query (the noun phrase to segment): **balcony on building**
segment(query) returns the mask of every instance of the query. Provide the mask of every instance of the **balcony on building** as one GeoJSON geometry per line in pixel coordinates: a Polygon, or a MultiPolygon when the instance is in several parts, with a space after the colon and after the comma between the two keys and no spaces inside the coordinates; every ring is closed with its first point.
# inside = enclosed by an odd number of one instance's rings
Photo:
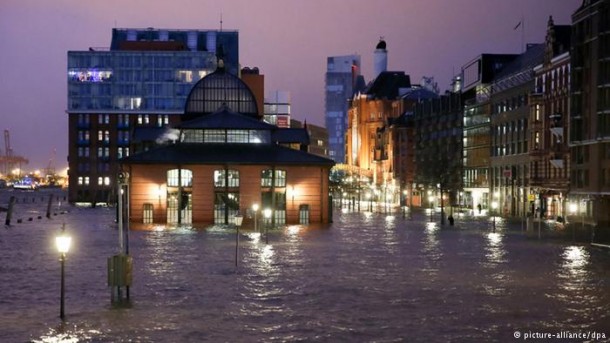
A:
{"type": "Polygon", "coordinates": [[[564,157],[563,153],[554,151],[550,152],[549,161],[555,168],[563,169],[565,165],[564,162],[564,157]]]}

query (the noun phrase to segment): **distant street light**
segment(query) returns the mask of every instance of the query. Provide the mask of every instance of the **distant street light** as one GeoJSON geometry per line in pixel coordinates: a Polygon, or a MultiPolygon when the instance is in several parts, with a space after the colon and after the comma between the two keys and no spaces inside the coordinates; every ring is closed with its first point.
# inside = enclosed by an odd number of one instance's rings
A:
{"type": "Polygon", "coordinates": [[[56,245],[57,249],[60,254],[61,274],[60,299],[60,317],[63,321],[65,317],[64,307],[65,291],[65,263],[66,255],[70,248],[71,242],[71,237],[65,233],[65,224],[63,224],[62,229],[60,235],[56,237],[56,245]]]}
{"type": "Polygon", "coordinates": [[[236,227],[236,241],[235,260],[235,267],[239,266],[238,265],[238,259],[239,239],[239,229],[242,224],[243,220],[243,216],[239,213],[234,216],[234,223],[236,227]]]}

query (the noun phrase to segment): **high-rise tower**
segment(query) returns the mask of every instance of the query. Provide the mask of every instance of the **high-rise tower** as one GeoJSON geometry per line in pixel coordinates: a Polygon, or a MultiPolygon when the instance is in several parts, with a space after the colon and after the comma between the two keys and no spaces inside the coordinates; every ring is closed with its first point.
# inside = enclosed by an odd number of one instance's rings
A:
{"type": "Polygon", "coordinates": [[[344,56],[327,57],[327,71],[325,77],[325,117],[329,138],[329,157],[339,164],[345,162],[345,131],[347,127],[347,111],[349,107],[348,101],[352,98],[354,92],[358,89],[358,85],[364,85],[360,75],[360,55],[348,55],[344,56]]]}

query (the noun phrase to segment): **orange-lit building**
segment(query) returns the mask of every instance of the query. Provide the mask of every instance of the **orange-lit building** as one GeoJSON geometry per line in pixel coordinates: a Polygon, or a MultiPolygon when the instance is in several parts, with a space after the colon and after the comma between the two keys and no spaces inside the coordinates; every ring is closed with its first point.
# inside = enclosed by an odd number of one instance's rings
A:
{"type": "Polygon", "coordinates": [[[391,121],[401,116],[400,96],[411,89],[410,77],[403,72],[393,72],[383,71],[367,87],[362,93],[356,94],[351,102],[348,112],[348,119],[346,137],[346,162],[353,174],[357,173],[361,181],[364,176],[369,184],[371,195],[377,199],[387,202],[397,202],[400,183],[394,180],[394,157],[393,140],[388,129],[391,121]]]}

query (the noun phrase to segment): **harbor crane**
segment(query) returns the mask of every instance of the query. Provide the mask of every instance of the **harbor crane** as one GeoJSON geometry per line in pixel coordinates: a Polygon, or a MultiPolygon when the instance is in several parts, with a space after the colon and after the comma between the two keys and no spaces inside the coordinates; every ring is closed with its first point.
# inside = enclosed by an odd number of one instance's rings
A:
{"type": "Polygon", "coordinates": [[[4,175],[9,175],[14,168],[17,167],[21,170],[21,166],[24,164],[28,164],[30,162],[25,158],[21,156],[14,155],[13,150],[10,143],[10,134],[9,130],[5,129],[4,132],[4,155],[0,154],[0,162],[1,170],[4,175]]]}

